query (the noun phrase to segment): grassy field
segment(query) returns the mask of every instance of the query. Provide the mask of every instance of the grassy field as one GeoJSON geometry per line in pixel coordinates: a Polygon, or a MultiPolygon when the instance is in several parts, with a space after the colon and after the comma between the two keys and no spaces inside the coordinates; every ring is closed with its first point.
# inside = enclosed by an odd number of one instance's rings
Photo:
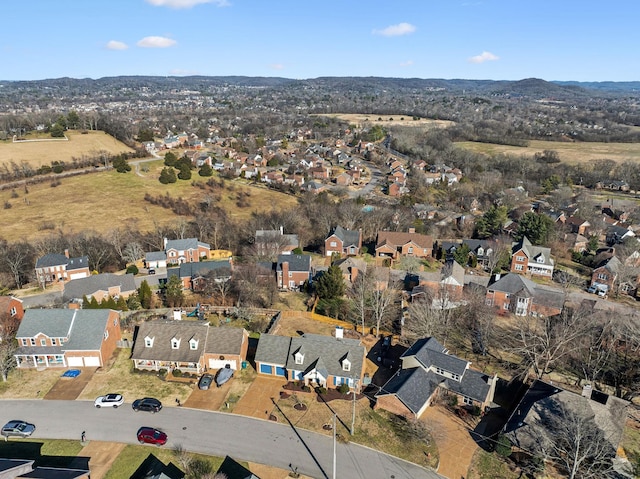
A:
{"type": "MultiPolygon", "coordinates": [[[[74,157],[79,158],[85,155],[90,156],[100,151],[105,151],[111,154],[116,154],[133,151],[133,150],[109,135],[101,131],[90,131],[84,134],[74,130],[65,132],[69,141],[59,140],[51,141],[21,142],[13,143],[11,139],[0,141],[0,165],[9,163],[12,161],[18,164],[25,162],[36,168],[42,165],[48,165],[53,161],[59,161],[70,162],[74,157]]],[[[27,135],[26,139],[35,139],[40,137],[27,135]]]]}
{"type": "Polygon", "coordinates": [[[361,114],[349,114],[337,113],[335,114],[311,115],[314,116],[326,116],[339,119],[357,126],[362,127],[364,123],[369,123],[373,125],[378,124],[385,126],[395,126],[418,127],[427,129],[432,128],[443,128],[451,126],[456,123],[446,120],[436,120],[424,118],[419,118],[415,120],[410,116],[398,114],[398,115],[361,114]]]}
{"type": "MultiPolygon", "coordinates": [[[[165,225],[176,220],[176,215],[170,210],[149,203],[143,199],[147,193],[155,197],[168,194],[174,198],[180,197],[192,204],[196,204],[203,195],[203,190],[192,186],[192,181],[179,181],[173,184],[163,185],[157,180],[164,164],[160,160],[144,164],[146,170],[137,175],[134,171],[124,174],[113,171],[94,173],[60,179],[60,185],[55,187],[48,183],[29,185],[27,194],[22,187],[12,191],[0,191],[0,204],[5,205],[2,213],[3,223],[2,235],[7,241],[31,240],[49,232],[75,233],[87,230],[105,233],[117,227],[151,231],[156,224],[165,225]]],[[[225,188],[221,190],[218,205],[226,210],[231,217],[246,218],[254,211],[262,211],[278,205],[283,209],[297,204],[294,197],[260,187],[253,187],[241,180],[225,181],[225,188]],[[247,195],[248,206],[240,207],[236,205],[239,195],[247,195]]],[[[194,172],[193,181],[207,182],[194,172]]]]}
{"type": "Polygon", "coordinates": [[[545,150],[553,150],[557,152],[561,161],[574,164],[600,159],[609,159],[620,162],[628,160],[636,161],[640,159],[640,143],[627,143],[571,142],[563,142],[531,140],[528,147],[522,147],[474,142],[459,142],[455,144],[459,147],[469,149],[475,152],[490,155],[506,154],[519,156],[521,155],[532,156],[536,153],[545,150]]]}
{"type": "Polygon", "coordinates": [[[59,379],[64,370],[55,368],[41,371],[34,369],[23,369],[15,368],[9,373],[7,382],[0,382],[0,399],[38,399],[43,397],[59,379]]]}

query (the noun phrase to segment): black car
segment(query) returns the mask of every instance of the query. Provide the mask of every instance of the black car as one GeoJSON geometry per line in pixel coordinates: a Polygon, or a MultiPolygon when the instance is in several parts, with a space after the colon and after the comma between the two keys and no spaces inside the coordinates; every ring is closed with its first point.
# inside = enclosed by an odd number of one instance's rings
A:
{"type": "Polygon", "coordinates": [[[154,413],[159,412],[162,408],[162,403],[158,399],[152,398],[140,398],[142,399],[137,399],[132,403],[132,407],[134,411],[148,411],[154,413]]]}
{"type": "Polygon", "coordinates": [[[203,374],[199,381],[198,385],[199,389],[204,390],[208,390],[213,382],[214,378],[211,374],[203,374]]]}

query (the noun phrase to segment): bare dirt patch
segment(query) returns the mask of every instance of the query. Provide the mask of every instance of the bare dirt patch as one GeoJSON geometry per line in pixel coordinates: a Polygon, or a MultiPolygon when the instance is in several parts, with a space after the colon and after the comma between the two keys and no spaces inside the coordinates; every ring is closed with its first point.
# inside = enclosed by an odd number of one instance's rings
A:
{"type": "Polygon", "coordinates": [[[219,388],[215,387],[214,383],[209,390],[200,390],[195,384],[191,393],[187,399],[182,405],[186,407],[205,410],[216,411],[222,406],[231,386],[232,381],[226,383],[219,388]]]}
{"type": "Polygon", "coordinates": [[[335,326],[310,319],[302,317],[283,317],[279,322],[273,334],[285,336],[295,337],[305,333],[318,334],[327,336],[331,336],[335,330],[335,326]]]}
{"type": "Polygon", "coordinates": [[[61,375],[56,383],[47,393],[44,397],[44,399],[51,400],[73,400],[77,399],[89,382],[95,372],[95,368],[81,368],[81,374],[74,378],[62,377],[61,375]]]}
{"type": "Polygon", "coordinates": [[[283,386],[286,383],[286,379],[258,376],[250,386],[244,395],[237,403],[233,411],[236,414],[264,419],[267,419],[273,408],[272,398],[278,399],[283,386]]]}
{"type": "Polygon", "coordinates": [[[50,165],[52,161],[71,162],[73,158],[96,155],[101,151],[106,152],[111,155],[119,154],[125,152],[132,152],[133,150],[111,136],[102,131],[90,131],[85,134],[72,130],[65,133],[69,141],[56,141],[12,142],[12,140],[0,141],[0,165],[7,165],[13,162],[19,165],[24,161],[35,168],[45,165],[50,165]]]}
{"type": "Polygon", "coordinates": [[[10,371],[7,382],[0,382],[0,398],[5,399],[36,399],[43,398],[59,379],[65,369],[48,369],[40,371],[33,369],[22,369],[18,368],[10,371]]]}
{"type": "Polygon", "coordinates": [[[96,441],[91,441],[80,451],[79,456],[90,458],[89,463],[92,479],[101,479],[106,476],[113,463],[126,446],[126,444],[96,441]]]}
{"type": "Polygon", "coordinates": [[[456,122],[445,120],[436,120],[424,118],[419,118],[414,119],[413,117],[401,114],[395,115],[363,114],[349,114],[338,113],[334,114],[318,115],[319,116],[327,116],[339,119],[362,128],[367,125],[397,126],[416,127],[428,129],[437,128],[445,128],[454,125],[456,122]]]}

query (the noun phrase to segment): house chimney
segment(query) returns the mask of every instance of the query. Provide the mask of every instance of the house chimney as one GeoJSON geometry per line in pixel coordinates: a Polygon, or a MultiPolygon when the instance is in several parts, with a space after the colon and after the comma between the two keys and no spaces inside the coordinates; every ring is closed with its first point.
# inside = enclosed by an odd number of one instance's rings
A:
{"type": "Polygon", "coordinates": [[[67,249],[64,250],[64,254],[66,257],[67,258],[71,257],[69,255],[69,250],[67,249]]]}
{"type": "Polygon", "coordinates": [[[584,385],[582,391],[581,395],[589,399],[591,398],[592,388],[593,387],[589,384],[584,385]]]}
{"type": "Polygon", "coordinates": [[[280,286],[283,288],[288,288],[289,282],[288,275],[289,277],[289,262],[285,260],[282,264],[282,283],[280,286]]]}
{"type": "Polygon", "coordinates": [[[283,226],[281,224],[280,229],[280,234],[282,235],[284,234],[283,230],[283,226]]]}
{"type": "Polygon", "coordinates": [[[412,227],[408,229],[408,233],[413,234],[415,233],[415,228],[412,227]]]}
{"type": "Polygon", "coordinates": [[[496,274],[495,275],[495,281],[498,282],[496,281],[500,280],[501,276],[501,275],[502,274],[498,273],[496,274]]]}
{"type": "Polygon", "coordinates": [[[168,240],[165,236],[163,239],[163,244],[165,251],[167,246],[168,240]]]}
{"type": "Polygon", "coordinates": [[[335,338],[338,339],[343,339],[343,334],[344,330],[343,327],[339,326],[336,326],[335,333],[335,338]]]}

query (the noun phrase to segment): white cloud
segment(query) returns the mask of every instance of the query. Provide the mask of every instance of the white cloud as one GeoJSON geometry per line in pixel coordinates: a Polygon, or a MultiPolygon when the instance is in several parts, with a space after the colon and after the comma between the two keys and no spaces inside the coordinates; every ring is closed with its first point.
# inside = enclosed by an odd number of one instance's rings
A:
{"type": "Polygon", "coordinates": [[[499,60],[499,57],[492,53],[487,51],[483,51],[480,55],[473,56],[468,59],[469,62],[478,64],[483,63],[487,61],[494,61],[499,60]]]}
{"type": "Polygon", "coordinates": [[[154,36],[149,36],[144,38],[137,42],[137,46],[145,48],[167,48],[172,46],[176,44],[175,40],[166,37],[154,36]]]}
{"type": "Polygon", "coordinates": [[[128,49],[128,45],[122,42],[114,40],[110,40],[106,45],[106,48],[110,50],[124,50],[128,49]]]}
{"type": "Polygon", "coordinates": [[[176,9],[186,9],[194,7],[196,5],[202,4],[211,3],[219,7],[229,6],[231,4],[226,0],[145,0],[150,4],[154,6],[162,6],[171,8],[176,9]]]}
{"type": "Polygon", "coordinates": [[[371,32],[375,35],[378,35],[390,37],[395,36],[400,36],[410,34],[416,31],[416,27],[411,24],[403,22],[395,25],[391,25],[383,29],[379,30],[374,30],[371,32]]]}
{"type": "Polygon", "coordinates": [[[414,60],[408,60],[404,62],[401,62],[399,65],[399,66],[404,67],[412,66],[414,62],[412,61],[414,60]]]}
{"type": "Polygon", "coordinates": [[[271,69],[278,70],[282,70],[284,69],[284,65],[280,63],[274,63],[269,65],[271,69]]]}

